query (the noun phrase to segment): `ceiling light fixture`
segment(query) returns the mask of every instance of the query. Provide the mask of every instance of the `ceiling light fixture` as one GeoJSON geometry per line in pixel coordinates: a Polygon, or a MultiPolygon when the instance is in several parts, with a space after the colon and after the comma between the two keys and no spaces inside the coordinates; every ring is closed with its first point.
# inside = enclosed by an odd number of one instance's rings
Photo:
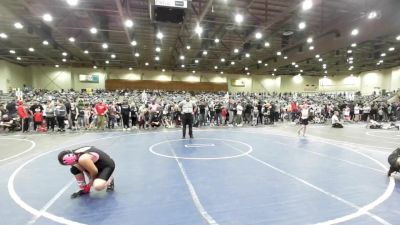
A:
{"type": "Polygon", "coordinates": [[[155,51],[158,52],[160,52],[161,51],[160,47],[156,47],[155,51]]]}
{"type": "Polygon", "coordinates": [[[21,60],[23,59],[20,57],[15,58],[20,61],[21,60]]]}
{"type": "Polygon", "coordinates": [[[241,14],[236,14],[235,17],[235,22],[239,24],[243,22],[244,18],[243,17],[241,14]]]}
{"type": "Polygon", "coordinates": [[[19,22],[15,22],[17,23],[14,23],[14,27],[17,29],[23,29],[24,26],[19,22]]]}
{"type": "Polygon", "coordinates": [[[245,73],[249,76],[251,73],[249,72],[245,73]]]}
{"type": "Polygon", "coordinates": [[[358,35],[359,34],[359,30],[356,28],[357,29],[353,29],[351,32],[351,35],[354,36],[358,35]]]}
{"type": "Polygon", "coordinates": [[[114,59],[116,58],[116,55],[115,54],[111,54],[111,58],[114,59]]]}
{"type": "Polygon", "coordinates": [[[63,56],[67,56],[69,54],[67,52],[63,52],[62,54],[63,56]]]}
{"type": "Polygon", "coordinates": [[[66,1],[70,6],[74,6],[78,5],[78,0],[66,0],[66,1]]]}
{"type": "Polygon", "coordinates": [[[395,40],[400,41],[400,35],[395,38],[397,39],[395,40]]]}
{"type": "Polygon", "coordinates": [[[149,63],[147,62],[146,61],[145,66],[149,66],[149,63]]]}
{"type": "Polygon", "coordinates": [[[90,51],[86,50],[85,49],[84,54],[89,54],[89,52],[90,51]]]}
{"type": "Polygon", "coordinates": [[[309,46],[309,50],[314,50],[314,46],[309,46]]]}
{"type": "Polygon", "coordinates": [[[222,70],[220,73],[221,75],[225,73],[223,72],[222,70]]]}
{"type": "Polygon", "coordinates": [[[134,24],[132,20],[130,19],[126,19],[124,23],[125,27],[129,28],[133,27],[134,24]]]}
{"type": "Polygon", "coordinates": [[[215,38],[214,42],[217,43],[219,43],[221,41],[217,38],[215,38]]]}
{"type": "Polygon", "coordinates": [[[231,61],[231,65],[235,65],[235,62],[233,61],[231,61]]]}
{"type": "Polygon", "coordinates": [[[90,31],[92,34],[96,34],[98,32],[97,28],[93,27],[90,29],[90,31]]]}
{"type": "Polygon", "coordinates": [[[185,65],[182,64],[181,67],[184,68],[185,68],[185,65]]]}
{"type": "Polygon", "coordinates": [[[313,42],[313,38],[312,37],[308,37],[307,39],[307,43],[312,43],[313,42]]]}
{"type": "Polygon", "coordinates": [[[109,64],[109,61],[107,60],[104,62],[107,64],[109,64]]]}
{"type": "Polygon", "coordinates": [[[371,11],[371,13],[370,11],[367,17],[367,18],[371,20],[376,18],[378,15],[376,11],[371,11]]]}
{"type": "Polygon", "coordinates": [[[238,53],[239,51],[239,49],[235,48],[234,51],[234,53],[238,53]]]}
{"type": "Polygon", "coordinates": [[[202,54],[203,54],[205,57],[208,53],[205,49],[202,54]]]}
{"type": "Polygon", "coordinates": [[[225,62],[225,58],[221,58],[221,62],[225,62]]]}
{"type": "Polygon", "coordinates": [[[314,57],[319,58],[320,58],[320,55],[318,54],[314,57]]]}
{"type": "Polygon", "coordinates": [[[352,43],[351,46],[351,47],[355,48],[353,47],[357,47],[357,44],[356,43],[352,43]]]}
{"type": "Polygon", "coordinates": [[[140,55],[137,51],[134,55],[135,57],[139,57],[140,55]]]}
{"type": "Polygon", "coordinates": [[[66,62],[67,61],[64,57],[62,60],[62,62],[66,62]]]}
{"type": "Polygon", "coordinates": [[[183,56],[182,54],[180,57],[181,60],[184,60],[185,58],[184,54],[183,56]]]}
{"type": "Polygon", "coordinates": [[[8,35],[4,33],[0,33],[0,38],[5,39],[9,38],[8,37],[8,35]]]}
{"type": "Polygon", "coordinates": [[[199,62],[198,58],[197,60],[196,58],[195,63],[198,64],[199,62]]]}
{"type": "Polygon", "coordinates": [[[44,45],[49,45],[49,42],[46,40],[45,40],[41,43],[44,45]]]}
{"type": "Polygon", "coordinates": [[[131,43],[132,46],[136,46],[137,44],[136,40],[133,40],[131,43]]]}
{"type": "Polygon", "coordinates": [[[288,60],[288,56],[284,56],[285,61],[287,58],[288,60]]]}
{"type": "Polygon", "coordinates": [[[298,26],[299,29],[302,30],[306,28],[306,22],[303,21],[299,23],[298,26]]]}
{"type": "Polygon", "coordinates": [[[281,56],[282,53],[279,51],[276,53],[278,56],[281,56]]]}
{"type": "Polygon", "coordinates": [[[161,60],[160,59],[159,56],[156,56],[155,59],[157,61],[161,60]]]}
{"type": "Polygon", "coordinates": [[[264,45],[266,47],[270,47],[270,43],[269,42],[265,42],[264,45]]]}
{"type": "Polygon", "coordinates": [[[97,66],[93,66],[93,69],[97,69],[97,66]]]}
{"type": "Polygon", "coordinates": [[[167,70],[163,69],[162,68],[162,72],[165,72],[167,70]]]}
{"type": "Polygon", "coordinates": [[[60,66],[57,64],[54,66],[57,68],[60,66]]]}
{"type": "Polygon", "coordinates": [[[45,22],[51,22],[53,19],[52,15],[48,13],[47,13],[43,15],[42,18],[45,22]]]}
{"type": "Polygon", "coordinates": [[[9,51],[11,54],[15,54],[16,53],[15,50],[11,50],[9,51]]]}
{"type": "Polygon", "coordinates": [[[158,32],[156,36],[157,38],[161,40],[164,36],[162,32],[158,32]]]}
{"type": "Polygon", "coordinates": [[[103,43],[102,46],[103,49],[108,49],[108,44],[107,43],[103,43]]]}
{"type": "Polygon", "coordinates": [[[31,52],[34,52],[35,50],[35,49],[31,47],[27,49],[31,52]]]}
{"type": "Polygon", "coordinates": [[[393,47],[391,47],[387,50],[390,51],[394,51],[396,49],[393,47]]]}
{"type": "Polygon", "coordinates": [[[190,44],[189,46],[188,44],[186,47],[187,50],[190,50],[191,48],[190,44]]]}
{"type": "Polygon", "coordinates": [[[203,29],[198,23],[195,28],[195,33],[199,35],[200,37],[203,31],[203,29]]]}
{"type": "Polygon", "coordinates": [[[247,52],[245,55],[246,58],[249,58],[250,56],[249,52],[248,54],[247,52]]]}
{"type": "Polygon", "coordinates": [[[313,3],[312,0],[304,0],[302,4],[302,8],[305,12],[306,11],[312,8],[313,7],[313,3]]]}
{"type": "Polygon", "coordinates": [[[191,72],[194,74],[197,72],[194,70],[191,72]]]}
{"type": "Polygon", "coordinates": [[[214,66],[214,69],[218,69],[218,66],[214,66]]]}
{"type": "Polygon", "coordinates": [[[262,34],[260,32],[256,32],[255,36],[257,40],[258,39],[261,39],[262,38],[262,34]]]}
{"type": "Polygon", "coordinates": [[[74,37],[70,37],[68,40],[72,43],[75,42],[75,38],[74,37]]]}
{"type": "Polygon", "coordinates": [[[266,63],[263,65],[266,67],[269,65],[266,63]]]}
{"type": "Polygon", "coordinates": [[[385,57],[386,55],[386,53],[381,53],[381,57],[385,57]]]}

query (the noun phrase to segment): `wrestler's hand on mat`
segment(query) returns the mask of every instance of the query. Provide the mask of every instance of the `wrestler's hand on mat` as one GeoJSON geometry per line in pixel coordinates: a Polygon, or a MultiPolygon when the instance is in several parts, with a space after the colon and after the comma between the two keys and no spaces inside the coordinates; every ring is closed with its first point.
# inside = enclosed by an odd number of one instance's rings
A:
{"type": "Polygon", "coordinates": [[[71,197],[72,199],[75,198],[79,197],[86,194],[89,194],[90,192],[91,185],[87,184],[84,188],[72,194],[71,197]]]}

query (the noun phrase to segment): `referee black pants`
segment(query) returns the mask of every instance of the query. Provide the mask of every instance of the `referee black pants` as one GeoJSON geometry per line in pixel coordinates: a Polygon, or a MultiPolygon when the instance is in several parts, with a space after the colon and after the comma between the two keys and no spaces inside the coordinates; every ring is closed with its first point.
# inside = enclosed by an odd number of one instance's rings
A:
{"type": "Polygon", "coordinates": [[[193,114],[191,113],[184,113],[182,116],[183,133],[183,137],[185,137],[186,133],[186,125],[189,125],[189,136],[192,137],[193,137],[192,129],[193,123],[193,114]]]}

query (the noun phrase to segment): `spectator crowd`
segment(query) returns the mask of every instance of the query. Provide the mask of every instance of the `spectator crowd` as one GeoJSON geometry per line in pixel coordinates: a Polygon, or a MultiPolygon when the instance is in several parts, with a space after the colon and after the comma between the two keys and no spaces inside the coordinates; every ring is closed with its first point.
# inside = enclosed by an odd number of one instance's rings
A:
{"type": "MultiPolygon", "coordinates": [[[[14,92],[7,96],[9,100],[0,103],[1,126],[4,130],[30,132],[28,131],[47,132],[63,132],[67,129],[76,130],[84,130],[97,129],[101,130],[121,128],[125,131],[133,129],[148,129],[160,127],[172,128],[181,126],[181,109],[178,104],[185,99],[186,92],[171,92],[155,90],[139,91],[121,90],[117,91],[95,90],[90,93],[84,92],[66,91],[30,90],[17,97],[14,92]]],[[[378,96],[374,95],[364,96],[357,94],[350,96],[344,94],[334,94],[312,93],[308,94],[292,93],[239,93],[213,92],[190,92],[192,100],[198,105],[194,111],[194,118],[193,123],[194,127],[211,126],[261,126],[284,122],[299,123],[301,109],[306,105],[309,111],[309,122],[324,124],[331,120],[357,123],[370,121],[385,122],[400,120],[400,102],[386,103],[392,95],[378,96]]]]}

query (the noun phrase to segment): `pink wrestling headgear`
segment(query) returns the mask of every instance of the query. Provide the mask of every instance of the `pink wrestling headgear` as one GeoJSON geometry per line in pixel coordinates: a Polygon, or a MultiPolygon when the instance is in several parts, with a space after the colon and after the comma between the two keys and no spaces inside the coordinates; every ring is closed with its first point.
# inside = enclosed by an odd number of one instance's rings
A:
{"type": "Polygon", "coordinates": [[[73,165],[75,164],[77,160],[77,156],[73,151],[69,150],[65,150],[61,152],[60,152],[58,156],[58,161],[59,159],[60,164],[65,165],[73,165]]]}

